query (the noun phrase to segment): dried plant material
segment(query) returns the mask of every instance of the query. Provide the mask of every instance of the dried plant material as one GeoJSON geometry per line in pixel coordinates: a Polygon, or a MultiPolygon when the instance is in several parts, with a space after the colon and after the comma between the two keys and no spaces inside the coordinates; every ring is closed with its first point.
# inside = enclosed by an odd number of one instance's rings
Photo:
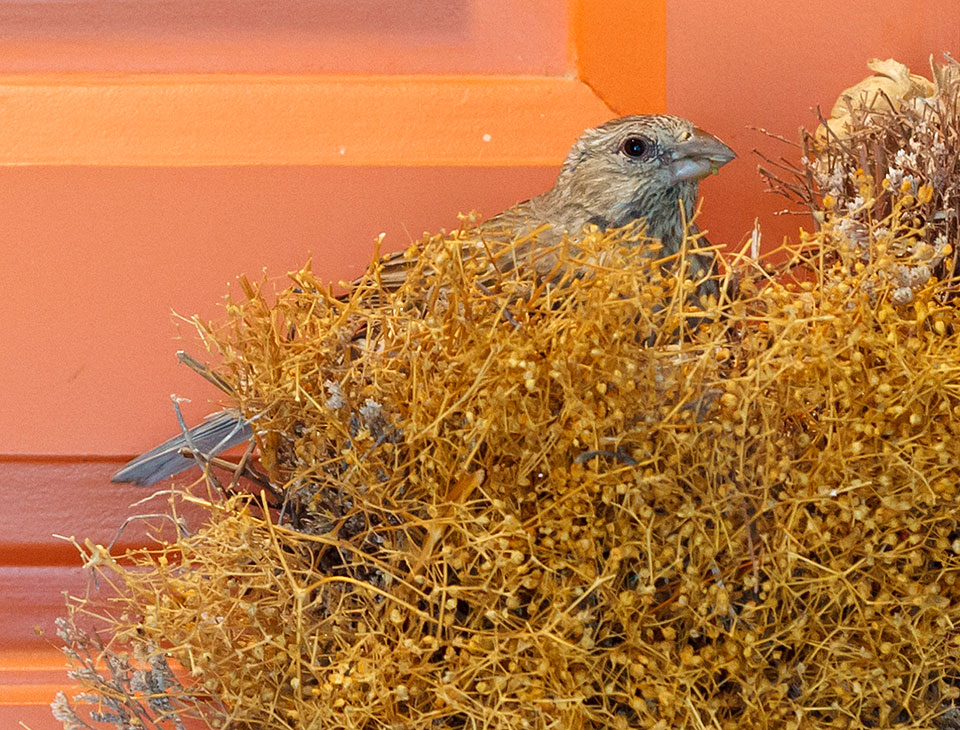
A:
{"type": "Polygon", "coordinates": [[[255,428],[267,485],[259,496],[191,499],[207,509],[208,523],[176,540],[115,559],[98,546],[83,548],[88,563],[114,592],[108,604],[75,601],[65,640],[75,648],[77,618],[98,618],[108,640],[93,654],[68,653],[88,691],[77,704],[58,697],[54,713],[70,728],[178,721],[192,711],[219,728],[487,727],[509,729],[630,727],[949,728],[957,716],[960,541],[960,299],[954,295],[960,162],[959,67],[950,61],[925,85],[892,61],[877,67],[886,105],[849,97],[843,129],[805,137],[805,160],[770,182],[814,211],[817,229],[759,264],[751,256],[720,254],[727,279],[717,288],[695,278],[694,240],[669,261],[655,261],[657,246],[634,230],[595,232],[576,245],[463,247],[476,228],[424,240],[412,249],[407,282],[394,292],[381,285],[376,267],[345,299],[334,298],[307,265],[276,298],[248,281],[221,325],[197,322],[205,341],[222,354],[221,378],[255,428]],[[170,663],[182,672],[124,683],[131,655],[142,673],[170,663]],[[81,721],[78,706],[92,702],[108,709],[81,721]]]}
{"type": "Polygon", "coordinates": [[[601,728],[610,727],[929,728],[960,696],[957,633],[960,622],[960,335],[960,311],[949,282],[930,276],[901,298],[900,257],[924,231],[903,223],[924,201],[898,196],[885,220],[838,212],[766,267],[745,256],[722,254],[728,295],[698,298],[685,261],[653,261],[654,245],[634,230],[595,232],[576,244],[550,248],[551,270],[531,261],[463,258],[463,231],[419,243],[407,284],[392,293],[378,286],[376,268],[345,301],[332,297],[309,267],[292,274],[294,285],[274,297],[246,282],[243,298],[229,302],[225,324],[197,324],[224,359],[219,372],[253,422],[271,484],[283,504],[267,509],[267,495],[205,501],[208,523],[175,541],[113,558],[98,546],[83,548],[88,562],[115,593],[107,609],[87,601],[76,609],[107,621],[113,652],[126,644],[151,657],[160,653],[184,669],[177,701],[188,701],[217,728],[601,728]]]}
{"type": "Polygon", "coordinates": [[[830,219],[843,229],[842,234],[858,251],[862,262],[873,254],[866,242],[868,230],[884,220],[878,231],[886,255],[897,262],[897,302],[904,303],[935,278],[951,279],[957,270],[958,252],[956,242],[960,231],[957,204],[960,199],[960,66],[950,57],[943,66],[931,61],[935,82],[929,83],[935,94],[914,97],[914,103],[876,104],[867,96],[849,104],[845,135],[826,134],[826,122],[813,134],[804,131],[804,156],[798,168],[774,163],[775,170],[761,169],[774,190],[809,208],[818,226],[830,219]]]}
{"type": "Polygon", "coordinates": [[[897,112],[905,105],[918,98],[931,97],[936,92],[935,84],[923,76],[911,73],[905,65],[891,58],[886,60],[872,59],[866,64],[874,74],[842,92],[831,110],[829,117],[816,133],[816,139],[819,144],[827,143],[830,136],[845,140],[856,128],[855,109],[867,109],[897,112]]]}
{"type": "Polygon", "coordinates": [[[936,61],[932,55],[930,59],[931,72],[934,85],[934,91],[933,95],[936,96],[948,93],[951,88],[956,88],[956,84],[960,81],[960,67],[953,58],[948,54],[946,54],[946,63],[941,64],[936,61]]]}
{"type": "MultiPolygon", "coordinates": [[[[68,730],[81,730],[110,725],[117,730],[140,730],[185,729],[183,716],[188,716],[194,697],[192,693],[184,701],[183,688],[168,663],[166,653],[142,640],[135,641],[133,651],[106,646],[95,631],[81,628],[80,623],[91,623],[89,616],[84,616],[85,602],[75,600],[70,606],[69,618],[57,619],[57,635],[63,643],[63,650],[71,665],[70,677],[82,684],[86,691],[70,701],[62,691],[57,694],[51,706],[53,716],[68,730]]],[[[116,625],[100,620],[99,624],[107,629],[112,643],[122,643],[121,637],[110,632],[116,625]]],[[[95,548],[108,562],[112,560],[101,548],[95,548]]]]}

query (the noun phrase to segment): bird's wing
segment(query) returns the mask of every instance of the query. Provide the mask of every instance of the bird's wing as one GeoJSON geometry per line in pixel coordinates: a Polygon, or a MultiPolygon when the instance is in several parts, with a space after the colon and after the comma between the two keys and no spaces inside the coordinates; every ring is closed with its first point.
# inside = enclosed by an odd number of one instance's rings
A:
{"type": "MultiPolygon", "coordinates": [[[[142,486],[148,486],[186,470],[197,463],[195,459],[181,455],[180,450],[189,447],[187,439],[182,433],[146,453],[130,461],[112,476],[111,482],[130,483],[142,486]]],[[[252,438],[252,428],[235,410],[224,410],[209,416],[204,422],[188,431],[194,448],[207,455],[215,455],[252,438]]]]}
{"type": "MultiPolygon", "coordinates": [[[[396,291],[405,283],[411,270],[418,261],[414,249],[409,249],[389,254],[380,259],[375,265],[376,269],[374,274],[381,288],[385,291],[396,291]]],[[[465,256],[470,255],[482,245],[479,238],[471,236],[463,241],[462,248],[465,256]]],[[[351,287],[355,287],[362,281],[371,277],[369,270],[364,276],[351,282],[351,287]]],[[[428,266],[423,269],[423,274],[429,274],[432,269],[428,266]]]]}
{"type": "MultiPolygon", "coordinates": [[[[398,251],[382,258],[378,264],[378,279],[384,290],[393,291],[399,288],[407,278],[409,271],[416,259],[407,254],[407,251],[398,251]]],[[[357,284],[356,280],[353,285],[357,284]]]]}
{"type": "MultiPolygon", "coordinates": [[[[501,252],[517,237],[536,228],[542,224],[550,222],[548,217],[536,207],[537,198],[519,203],[480,224],[463,239],[462,246],[464,257],[501,252]]],[[[385,255],[377,264],[377,277],[383,289],[387,291],[395,291],[406,281],[410,270],[416,263],[416,253],[409,249],[385,255]]],[[[362,279],[356,279],[351,286],[356,286],[362,279]]]]}

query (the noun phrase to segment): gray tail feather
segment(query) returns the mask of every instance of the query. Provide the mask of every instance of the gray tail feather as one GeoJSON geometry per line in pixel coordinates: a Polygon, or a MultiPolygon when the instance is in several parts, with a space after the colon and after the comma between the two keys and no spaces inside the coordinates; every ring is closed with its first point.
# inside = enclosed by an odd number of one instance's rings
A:
{"type": "MultiPolygon", "coordinates": [[[[195,459],[181,455],[180,450],[188,447],[187,440],[182,433],[127,463],[111,477],[111,482],[130,483],[143,486],[148,486],[186,470],[197,463],[195,459]]],[[[226,410],[211,415],[204,422],[189,430],[193,446],[204,454],[215,455],[252,438],[252,427],[234,410],[226,410]]]]}

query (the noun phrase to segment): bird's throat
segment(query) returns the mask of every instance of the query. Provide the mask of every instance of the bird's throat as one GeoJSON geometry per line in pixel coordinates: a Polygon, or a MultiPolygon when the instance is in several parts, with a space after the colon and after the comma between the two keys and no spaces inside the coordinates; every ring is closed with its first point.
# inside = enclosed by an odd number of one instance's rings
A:
{"type": "Polygon", "coordinates": [[[679,247],[683,239],[685,226],[691,223],[697,199],[697,184],[679,184],[666,189],[657,201],[652,201],[640,193],[635,199],[617,207],[606,227],[622,227],[637,221],[643,221],[645,225],[646,235],[661,241],[667,253],[674,253],[679,247]]]}

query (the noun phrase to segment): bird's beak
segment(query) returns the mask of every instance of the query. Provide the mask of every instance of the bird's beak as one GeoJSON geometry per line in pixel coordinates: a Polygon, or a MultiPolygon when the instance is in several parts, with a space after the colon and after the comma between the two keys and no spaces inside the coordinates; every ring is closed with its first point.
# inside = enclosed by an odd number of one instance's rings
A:
{"type": "Polygon", "coordinates": [[[669,168],[671,175],[671,184],[689,180],[698,180],[718,171],[719,168],[736,157],[734,151],[714,136],[698,128],[694,128],[692,135],[675,146],[669,157],[669,168]]]}

